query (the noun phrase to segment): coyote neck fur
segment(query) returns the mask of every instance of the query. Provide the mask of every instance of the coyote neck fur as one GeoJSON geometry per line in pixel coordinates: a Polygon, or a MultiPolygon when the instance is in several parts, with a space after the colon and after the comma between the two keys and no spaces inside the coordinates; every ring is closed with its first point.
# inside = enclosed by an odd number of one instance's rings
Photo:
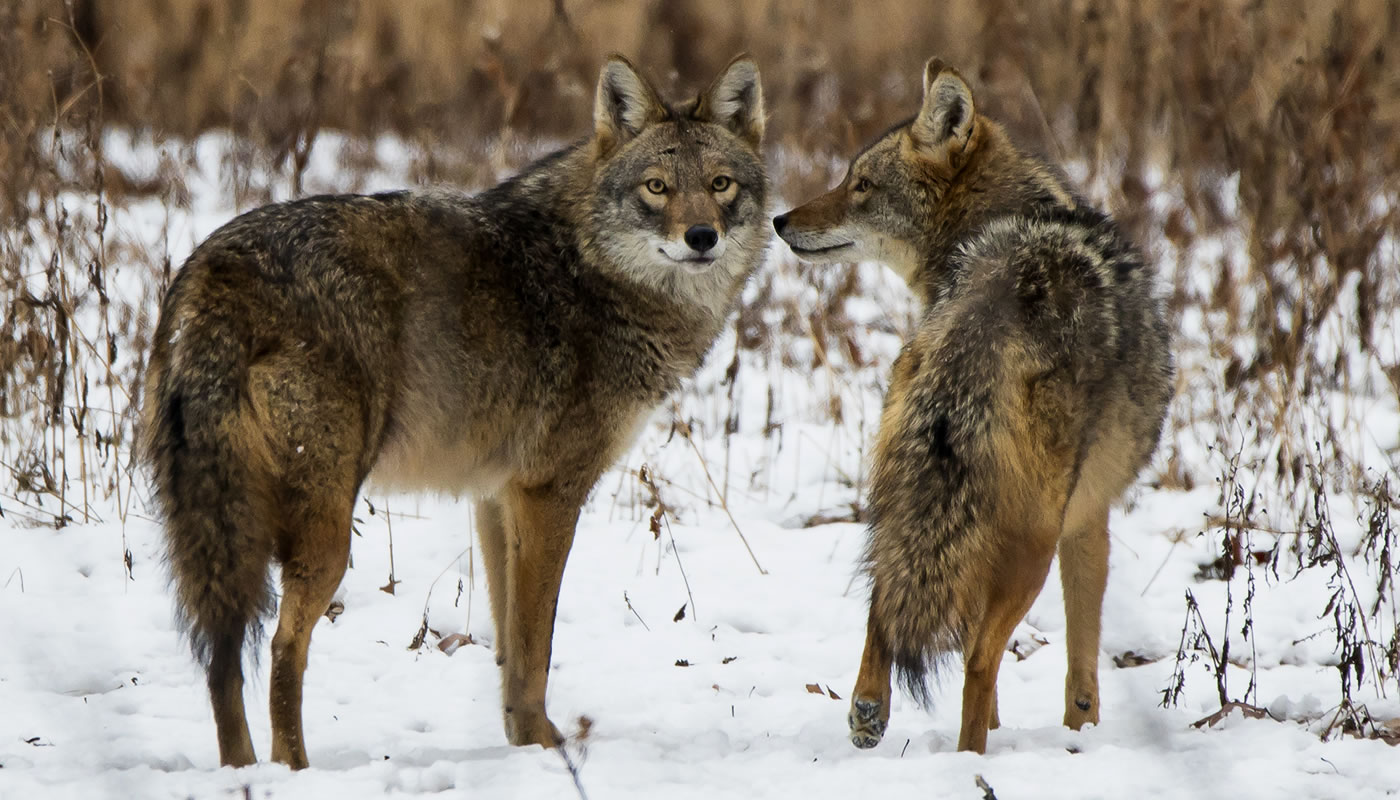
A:
{"type": "Polygon", "coordinates": [[[1056,169],[1028,156],[1012,144],[1004,129],[995,122],[979,117],[971,137],[976,143],[968,147],[972,154],[957,176],[947,186],[948,198],[940,203],[940,216],[925,227],[925,235],[918,248],[921,258],[909,285],[927,306],[933,306],[952,295],[965,276],[964,248],[994,222],[1013,217],[1025,219],[1051,217],[1080,210],[1084,205],[1066,185],[1056,169]],[[986,198],[997,198],[1000,202],[988,203],[986,198]]]}

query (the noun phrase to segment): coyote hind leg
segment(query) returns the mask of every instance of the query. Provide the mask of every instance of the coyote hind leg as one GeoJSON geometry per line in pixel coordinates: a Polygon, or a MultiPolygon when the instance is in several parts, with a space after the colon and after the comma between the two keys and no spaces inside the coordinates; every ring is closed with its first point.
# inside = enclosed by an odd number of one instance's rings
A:
{"type": "Polygon", "coordinates": [[[325,613],[345,573],[349,556],[353,507],[365,467],[362,463],[366,436],[361,398],[348,388],[345,377],[300,351],[270,356],[250,370],[250,392],[271,432],[269,439],[275,443],[278,473],[273,490],[268,493],[266,518],[278,521],[274,555],[281,566],[282,595],[277,628],[271,644],[272,657],[269,698],[272,733],[272,759],[299,770],[308,766],[302,723],[303,682],[313,628],[325,613]]]}
{"type": "Polygon", "coordinates": [[[1086,723],[1098,724],[1099,720],[1098,663],[1100,641],[1102,606],[1107,579],[1109,542],[1107,526],[1108,512],[1106,508],[1092,516],[1080,530],[1068,531],[1060,544],[1060,572],[1063,586],[1067,627],[1068,667],[1066,678],[1064,725],[1078,731],[1086,723]]]}
{"type": "MultiPolygon", "coordinates": [[[[1054,551],[1055,536],[1032,536],[1020,544],[1033,547],[1038,543],[1048,543],[1042,548],[1036,547],[1029,553],[1021,553],[1005,563],[1005,569],[994,586],[989,584],[986,610],[965,651],[965,675],[961,727],[958,749],[985,753],[988,730],[1000,723],[997,696],[997,678],[1006,646],[1016,626],[1029,610],[1040,591],[1047,576],[1054,551]]],[[[1015,542],[1022,537],[1005,536],[1003,540],[1015,542]]]]}
{"type": "Polygon", "coordinates": [[[282,562],[283,594],[277,630],[272,642],[272,663],[270,693],[270,709],[272,725],[272,759],[297,769],[308,767],[301,713],[304,677],[312,632],[331,600],[345,572],[349,553],[353,494],[350,499],[340,498],[335,507],[297,527],[295,544],[282,562]]]}
{"type": "Polygon", "coordinates": [[[236,637],[227,637],[213,643],[207,675],[219,746],[221,765],[240,767],[255,763],[256,759],[246,718],[243,693],[244,681],[241,662],[242,654],[242,632],[236,637]]]}

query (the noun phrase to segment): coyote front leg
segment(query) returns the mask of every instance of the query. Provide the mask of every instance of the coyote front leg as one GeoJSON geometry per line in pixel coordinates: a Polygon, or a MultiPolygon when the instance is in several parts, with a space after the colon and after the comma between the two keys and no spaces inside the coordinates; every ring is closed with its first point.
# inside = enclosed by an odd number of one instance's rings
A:
{"type": "Polygon", "coordinates": [[[505,490],[506,525],[504,630],[497,634],[502,646],[503,707],[506,736],[510,744],[555,747],[563,738],[545,713],[545,699],[558,594],[579,511],[578,503],[547,488],[529,488],[512,485],[505,490]]]}
{"type": "Polygon", "coordinates": [[[876,746],[884,735],[890,717],[892,654],[883,637],[877,615],[878,585],[872,592],[871,607],[865,647],[848,717],[851,741],[858,748],[867,749],[876,746]]]}

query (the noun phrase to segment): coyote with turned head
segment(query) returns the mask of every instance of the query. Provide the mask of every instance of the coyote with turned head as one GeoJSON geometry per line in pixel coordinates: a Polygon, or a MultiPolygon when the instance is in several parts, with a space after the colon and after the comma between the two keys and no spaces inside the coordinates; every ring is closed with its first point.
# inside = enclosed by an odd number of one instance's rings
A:
{"type": "Polygon", "coordinates": [[[874,455],[866,568],[872,581],[867,639],[849,719],[853,744],[864,749],[879,743],[889,719],[892,667],[917,701],[928,702],[927,673],[955,649],[963,653],[965,676],[959,749],[984,752],[988,728],[998,726],[995,682],[1007,640],[1040,591],[1058,544],[1066,608],[1069,662],[1064,723],[1076,729],[1099,718],[1097,671],[1101,608],[1107,572],[1109,506],[1130,484],[1156,448],[1171,391],[1173,369],[1161,302],[1154,295],[1154,273],[1108,217],[1076,198],[1052,168],[1014,148],[1002,127],[977,113],[969,86],[936,58],[925,66],[923,108],[856,156],[839,187],[773,221],[779,234],[801,258],[817,262],[883,261],[902,275],[925,305],[920,324],[894,365],[874,455]]]}
{"type": "Polygon", "coordinates": [[[281,562],[282,601],[271,649],[272,757],[295,768],[307,766],[301,719],[302,687],[310,636],[346,569],[354,499],[367,478],[380,485],[473,494],[496,632],[506,736],[512,744],[555,746],[561,735],[544,713],[557,595],[581,504],[604,470],[623,453],[657,405],[700,365],[748,277],[760,264],[771,233],[765,217],[766,179],[760,153],[764,111],[757,67],[744,56],[731,63],[706,92],[685,103],[668,106],[626,60],[614,55],[603,68],[597,85],[593,134],[476,197],[429,192],[315,197],[258,208],[226,224],[195,249],[171,285],[162,304],[144,402],[146,445],[165,528],[178,610],[207,676],[223,764],[244,765],[256,760],[244,714],[241,652],[274,605],[268,574],[271,561],[281,562]]]}

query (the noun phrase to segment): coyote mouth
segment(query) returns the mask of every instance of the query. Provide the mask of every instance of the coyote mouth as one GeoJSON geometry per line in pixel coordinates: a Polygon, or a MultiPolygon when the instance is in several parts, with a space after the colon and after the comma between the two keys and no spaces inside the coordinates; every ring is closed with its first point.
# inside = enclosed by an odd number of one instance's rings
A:
{"type": "Polygon", "coordinates": [[[852,241],[841,243],[823,247],[808,248],[793,244],[789,242],[790,249],[797,255],[802,256],[817,255],[831,253],[846,248],[850,247],[856,243],[852,241]]]}
{"type": "Polygon", "coordinates": [[[717,260],[716,257],[708,254],[694,255],[683,258],[676,258],[665,252],[664,248],[656,250],[671,261],[681,265],[689,272],[693,274],[697,274],[706,271],[717,260]]]}

